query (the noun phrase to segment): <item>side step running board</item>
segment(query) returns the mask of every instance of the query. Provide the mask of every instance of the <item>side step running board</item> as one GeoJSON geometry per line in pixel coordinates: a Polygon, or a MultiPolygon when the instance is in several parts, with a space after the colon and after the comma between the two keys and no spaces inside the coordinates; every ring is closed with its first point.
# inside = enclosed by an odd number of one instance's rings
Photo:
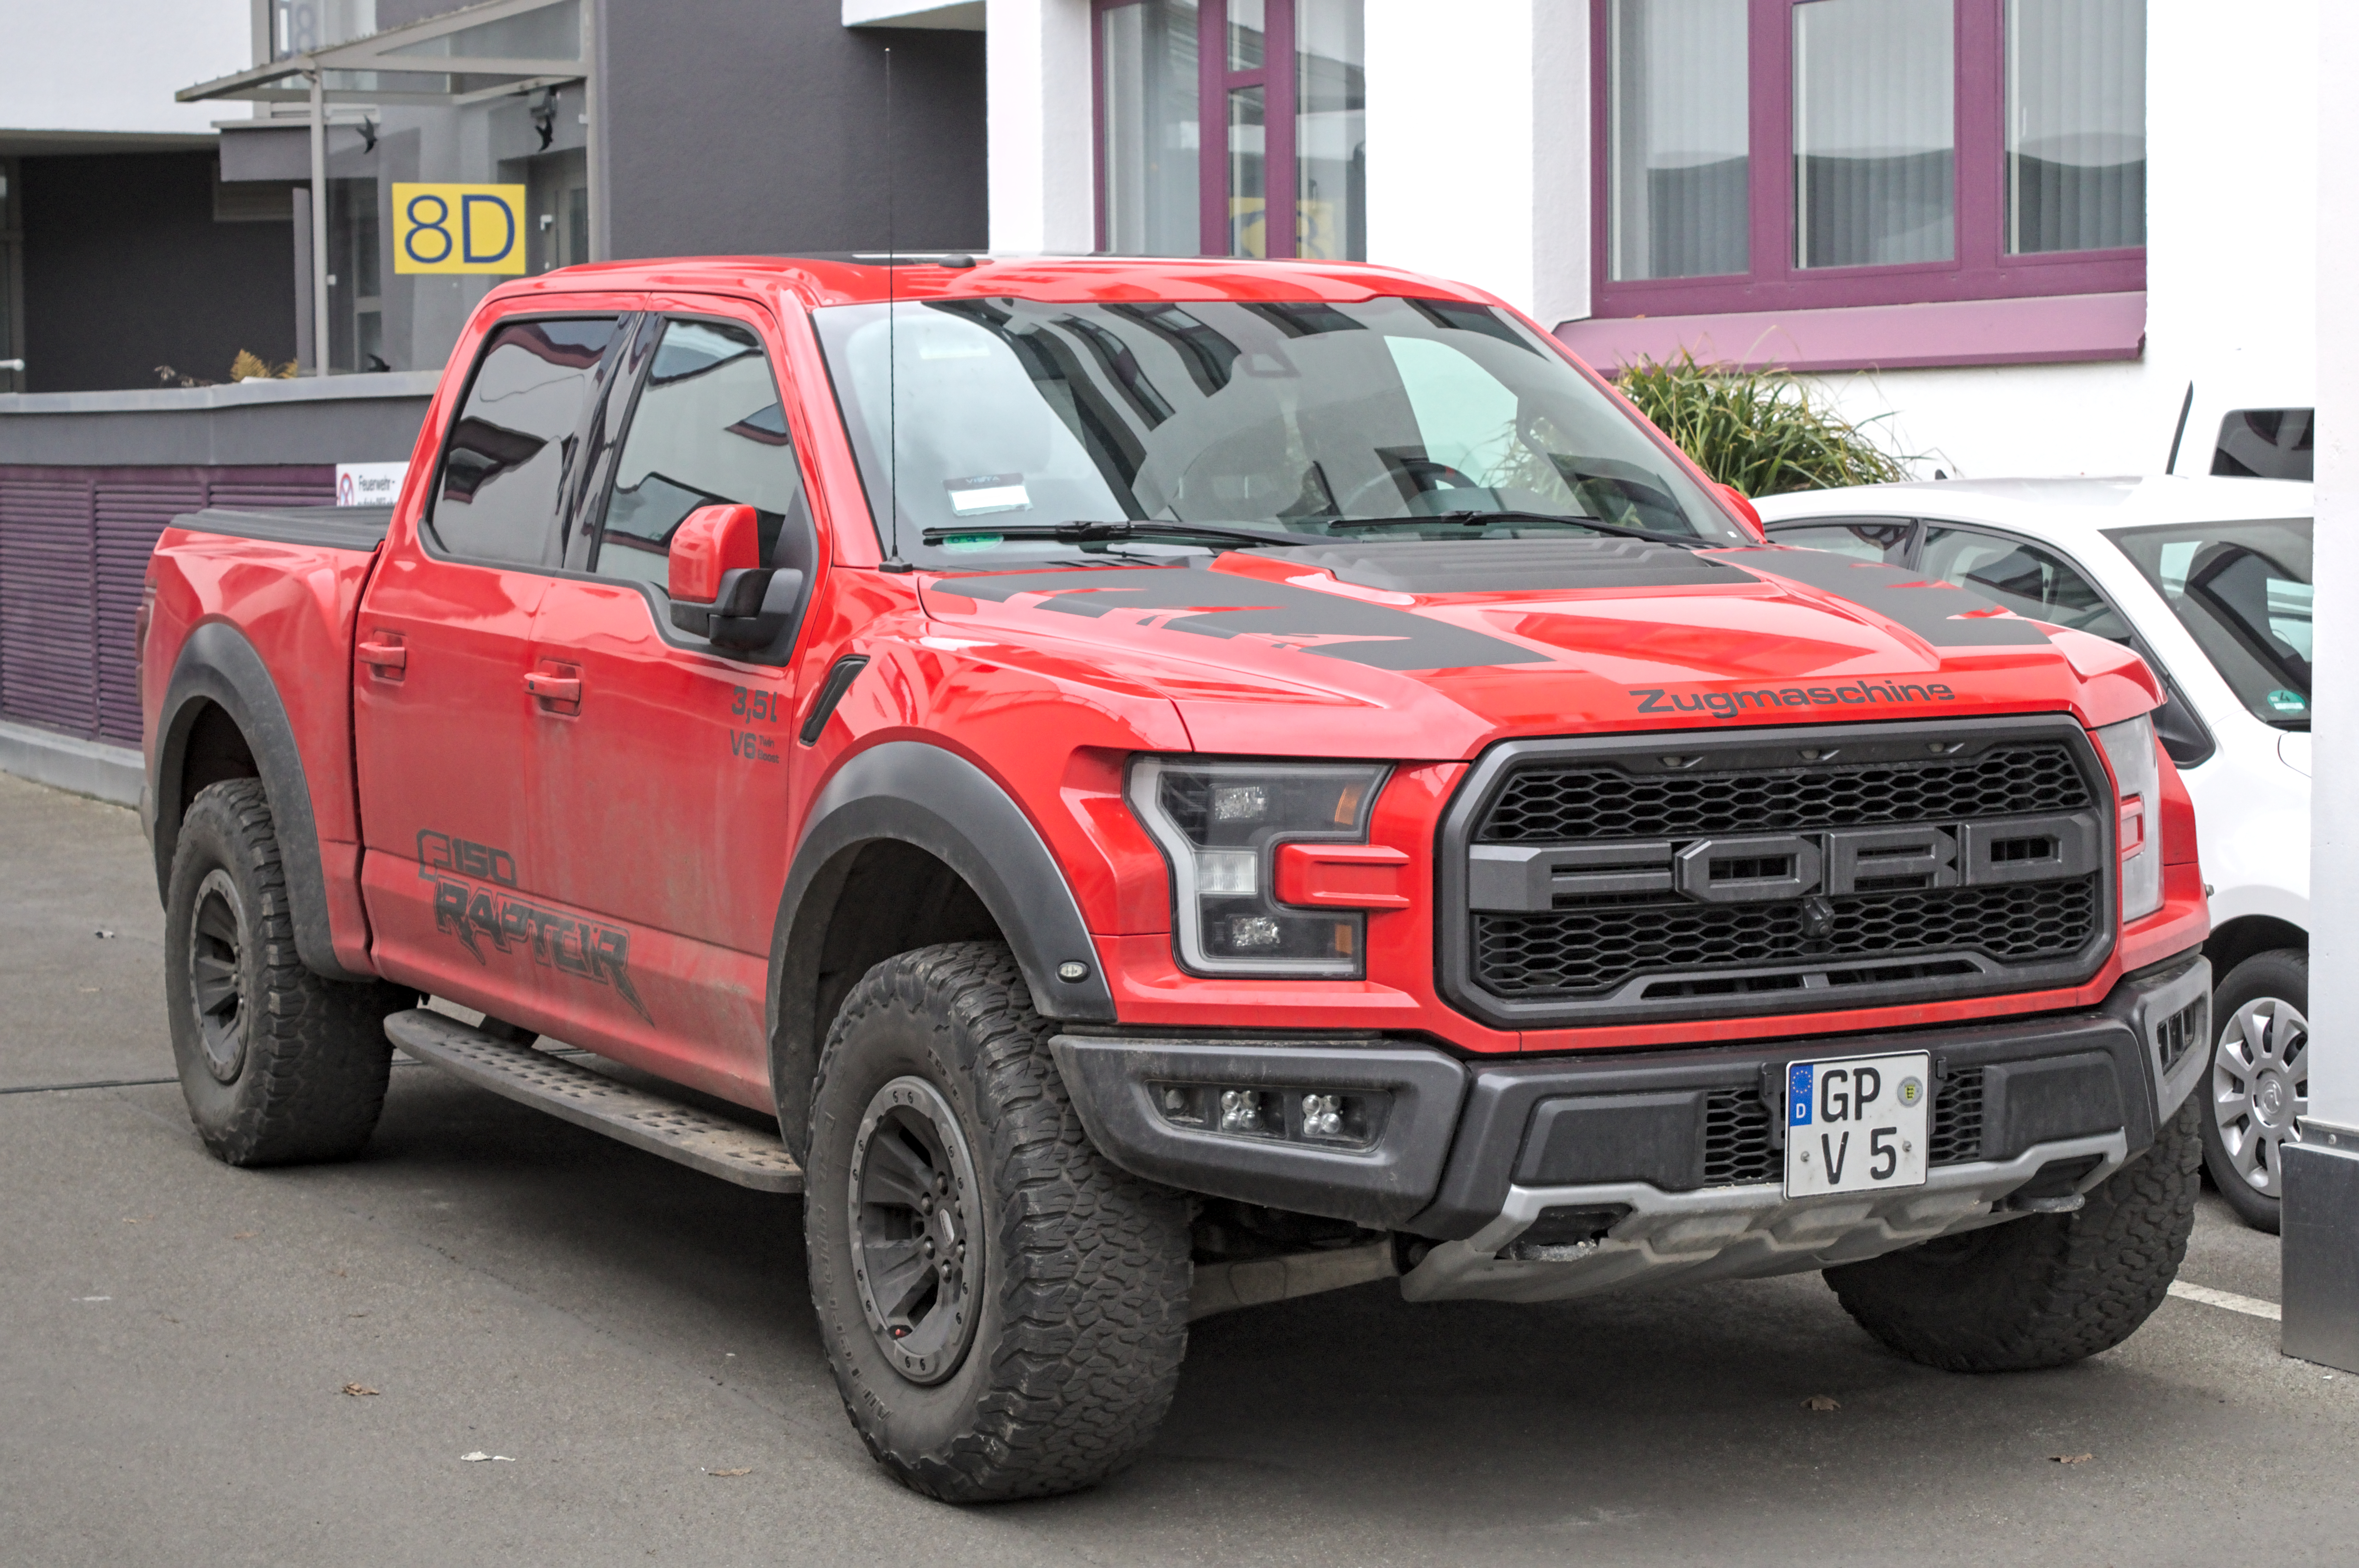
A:
{"type": "Polygon", "coordinates": [[[527,1046],[503,1041],[440,1013],[420,1008],[393,1014],[385,1022],[386,1035],[408,1054],[480,1086],[645,1150],[745,1187],[770,1192],[801,1192],[803,1171],[777,1138],[649,1092],[618,1083],[589,1069],[527,1046]]]}

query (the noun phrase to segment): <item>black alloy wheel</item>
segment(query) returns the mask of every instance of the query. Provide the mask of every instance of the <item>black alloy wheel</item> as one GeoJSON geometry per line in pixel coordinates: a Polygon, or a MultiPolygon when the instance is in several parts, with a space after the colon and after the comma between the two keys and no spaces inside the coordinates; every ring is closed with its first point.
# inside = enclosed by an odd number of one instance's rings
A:
{"type": "Polygon", "coordinates": [[[245,1064],[249,1015],[244,959],[247,943],[247,931],[243,901],[234,880],[224,868],[210,870],[198,889],[187,956],[190,994],[204,1063],[215,1081],[225,1085],[235,1083],[245,1064]]]}
{"type": "Polygon", "coordinates": [[[984,1277],[984,1243],[973,1164],[955,1114],[939,1091],[922,1078],[907,1074],[884,1084],[870,1099],[854,1139],[849,1185],[849,1232],[856,1247],[855,1279],[867,1326],[878,1347],[905,1378],[920,1385],[938,1384],[957,1371],[973,1342],[977,1320],[977,1283],[984,1277]]]}

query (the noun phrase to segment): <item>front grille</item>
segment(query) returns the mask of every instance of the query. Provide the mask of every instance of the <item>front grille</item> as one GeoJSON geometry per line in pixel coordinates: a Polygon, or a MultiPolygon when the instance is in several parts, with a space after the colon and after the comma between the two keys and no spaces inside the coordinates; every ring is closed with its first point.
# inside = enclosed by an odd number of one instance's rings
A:
{"type": "Polygon", "coordinates": [[[1932,1109],[1928,1141],[1929,1164],[1936,1167],[1970,1161],[1981,1159],[1984,1116],[1984,1071],[1979,1068],[1959,1071],[1939,1087],[1932,1109]]]}
{"type": "MultiPolygon", "coordinates": [[[[2070,956],[2091,938],[2100,906],[2098,878],[2085,876],[2072,881],[1835,898],[1832,930],[1817,944],[1804,938],[1800,902],[1710,906],[1664,899],[1582,907],[1544,915],[1476,915],[1476,966],[1485,988],[1504,996],[1596,995],[1614,990],[1640,973],[1717,964],[1756,965],[1804,961],[1816,953],[1893,955],[1966,947],[2004,961],[2070,956]]],[[[1729,992],[1802,989],[1806,978],[1796,974],[1725,980],[1729,992]]],[[[1925,977],[1878,966],[1831,973],[1830,985],[1925,977]]],[[[1718,995],[1708,979],[1666,983],[1666,995],[1718,995]]]]}
{"type": "Polygon", "coordinates": [[[1756,1089],[1721,1089],[1707,1094],[1703,1185],[1707,1187],[1769,1181],[1782,1180],[1782,1165],[1778,1152],[1771,1147],[1772,1117],[1756,1089]]]}
{"type": "MultiPolygon", "coordinates": [[[[1756,1088],[1712,1089],[1706,1096],[1703,1187],[1782,1181],[1782,1153],[1772,1145],[1772,1113],[1756,1088]]],[[[1928,1166],[1943,1167],[1981,1159],[1984,1094],[1984,1070],[1975,1068],[1958,1072],[1941,1085],[1931,1109],[1928,1144],[1928,1166]]]]}
{"type": "Polygon", "coordinates": [[[1517,772],[1485,814],[1476,838],[1484,843],[1569,843],[1625,838],[1671,838],[1729,832],[1773,832],[1969,820],[2084,808],[2091,793],[2064,743],[2046,742],[2002,747],[1969,760],[1692,774],[1644,777],[1591,766],[1532,767],[1517,772]]]}
{"type": "Polygon", "coordinates": [[[1509,1028],[1770,1014],[2033,989],[2081,982],[2101,963],[2113,936],[2110,784],[2082,729],[2066,717],[1503,743],[1479,759],[1445,820],[1442,874],[1443,988],[1474,1015],[1509,1028]]]}

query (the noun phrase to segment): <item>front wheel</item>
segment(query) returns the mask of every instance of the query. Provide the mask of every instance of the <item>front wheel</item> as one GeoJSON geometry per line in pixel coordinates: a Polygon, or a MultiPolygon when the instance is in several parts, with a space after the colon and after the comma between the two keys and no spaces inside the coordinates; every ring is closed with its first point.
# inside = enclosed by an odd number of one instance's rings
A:
{"type": "Polygon", "coordinates": [[[2218,1032],[2208,1070],[2194,1096],[2201,1105],[2205,1163],[2221,1195],[2248,1225],[2273,1234],[2280,1229],[2283,1144],[2298,1136],[2298,1121],[2307,1114],[2307,953],[2289,948],[2260,953],[2239,964],[2215,990],[2212,1014],[2218,1032]]]}
{"type": "Polygon", "coordinates": [[[846,1000],[823,1051],[812,1095],[804,1214],[813,1305],[847,1414],[873,1456],[912,1489],[946,1501],[974,1502],[1062,1493],[1090,1486],[1128,1464],[1150,1440],[1172,1399],[1186,1344],[1190,1262],[1185,1199],[1114,1168],[1087,1140],[1047,1048],[1051,1028],[1036,1012],[1015,959],[1000,943],[961,942],[905,953],[873,968],[846,1000]]]}
{"type": "Polygon", "coordinates": [[[2193,1222],[2201,1155],[2196,1106],[2191,1102],[2161,1128],[2154,1146],[2086,1195],[2084,1205],[2072,1213],[2034,1214],[1826,1271],[1823,1278],[1854,1319],[1889,1348],[1923,1364],[1962,1373],[2023,1370],[2068,1365],[2121,1344],[2160,1305],[2181,1261],[2193,1222]]]}

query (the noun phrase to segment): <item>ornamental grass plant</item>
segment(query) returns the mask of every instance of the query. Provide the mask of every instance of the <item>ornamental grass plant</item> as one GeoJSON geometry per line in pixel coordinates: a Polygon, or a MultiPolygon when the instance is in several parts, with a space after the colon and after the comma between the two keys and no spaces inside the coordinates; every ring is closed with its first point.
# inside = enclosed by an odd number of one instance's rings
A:
{"type": "Polygon", "coordinates": [[[1894,455],[1875,441],[1866,428],[1887,415],[1856,424],[1842,417],[1823,393],[1789,373],[1773,369],[1740,370],[1699,364],[1685,348],[1674,361],[1642,360],[1623,371],[1615,384],[1647,417],[1682,448],[1712,478],[1751,495],[1908,480],[1910,457],[1894,455]]]}

